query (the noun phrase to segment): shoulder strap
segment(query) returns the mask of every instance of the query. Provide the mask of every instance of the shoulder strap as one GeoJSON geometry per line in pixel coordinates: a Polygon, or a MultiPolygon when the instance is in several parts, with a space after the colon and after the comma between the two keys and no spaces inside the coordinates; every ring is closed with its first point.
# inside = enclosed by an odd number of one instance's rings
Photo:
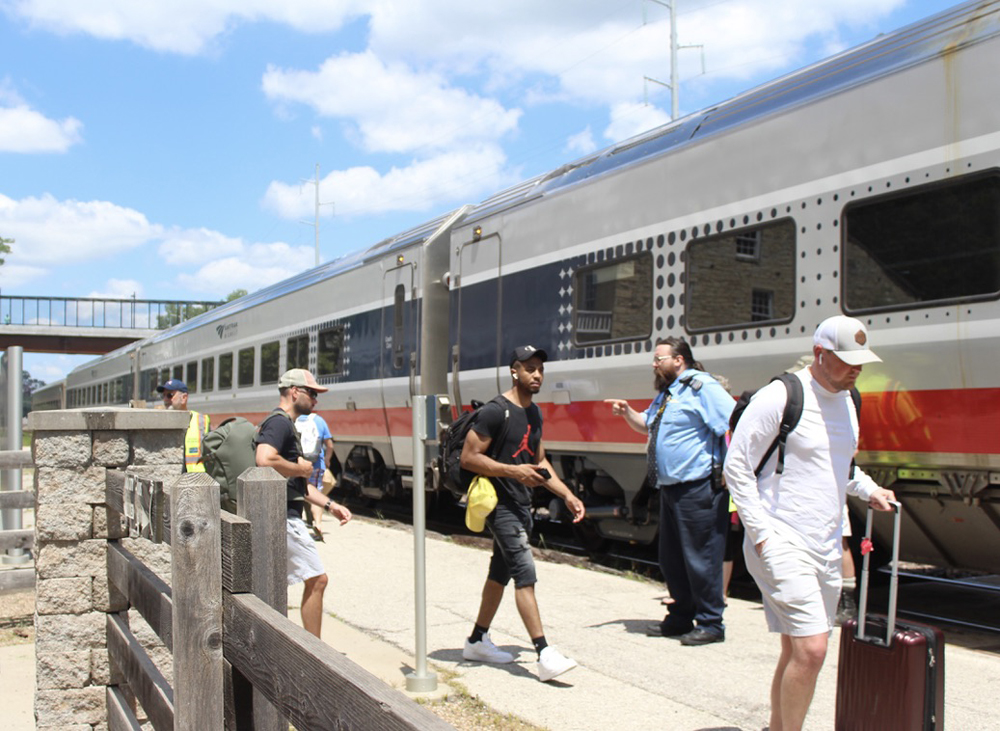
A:
{"type": "Polygon", "coordinates": [[[781,474],[783,470],[785,447],[788,435],[794,430],[800,419],[803,409],[803,401],[804,395],[801,381],[795,374],[782,374],[771,380],[780,380],[786,387],[787,397],[777,436],[768,449],[754,472],[755,476],[759,476],[764,466],[777,448],[778,452],[778,459],[775,470],[776,474],[781,474]]]}
{"type": "Polygon", "coordinates": [[[491,443],[488,456],[492,459],[496,460],[500,450],[500,446],[505,440],[508,432],[509,416],[509,410],[506,405],[505,400],[502,396],[498,395],[492,399],[503,411],[504,415],[504,420],[498,435],[491,443]]]}
{"type": "MultiPolygon", "coordinates": [[[[850,395],[853,402],[856,413],[859,429],[860,431],[861,411],[862,401],[860,391],[855,387],[850,388],[850,395]]],[[[850,466],[849,479],[854,479],[856,464],[855,458],[852,457],[851,465],[850,466]]]]}

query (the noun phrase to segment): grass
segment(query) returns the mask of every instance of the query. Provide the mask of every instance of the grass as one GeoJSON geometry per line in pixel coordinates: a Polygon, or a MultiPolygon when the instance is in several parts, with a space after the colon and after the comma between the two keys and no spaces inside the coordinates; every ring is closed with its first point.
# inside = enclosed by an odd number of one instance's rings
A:
{"type": "Polygon", "coordinates": [[[441,681],[447,684],[453,691],[446,700],[417,699],[419,703],[461,731],[548,731],[544,728],[530,723],[511,714],[496,712],[477,697],[470,694],[467,688],[457,681],[458,674],[453,671],[443,671],[437,669],[441,681]]]}

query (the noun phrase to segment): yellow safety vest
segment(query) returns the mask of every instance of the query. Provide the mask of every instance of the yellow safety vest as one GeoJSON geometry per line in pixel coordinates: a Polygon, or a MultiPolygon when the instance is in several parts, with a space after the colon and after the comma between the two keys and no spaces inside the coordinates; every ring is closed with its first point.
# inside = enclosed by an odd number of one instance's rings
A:
{"type": "Polygon", "coordinates": [[[185,438],[185,472],[205,472],[205,466],[201,463],[202,457],[201,442],[202,436],[209,431],[209,416],[192,410],[191,415],[185,438]]]}

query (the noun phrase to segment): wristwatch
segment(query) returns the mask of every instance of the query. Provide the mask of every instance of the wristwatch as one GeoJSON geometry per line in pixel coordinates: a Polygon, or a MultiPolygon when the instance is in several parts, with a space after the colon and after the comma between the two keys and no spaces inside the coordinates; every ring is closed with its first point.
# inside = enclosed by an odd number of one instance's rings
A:
{"type": "Polygon", "coordinates": [[[334,501],[332,499],[328,499],[324,507],[325,511],[329,512],[331,507],[332,506],[334,501]]]}

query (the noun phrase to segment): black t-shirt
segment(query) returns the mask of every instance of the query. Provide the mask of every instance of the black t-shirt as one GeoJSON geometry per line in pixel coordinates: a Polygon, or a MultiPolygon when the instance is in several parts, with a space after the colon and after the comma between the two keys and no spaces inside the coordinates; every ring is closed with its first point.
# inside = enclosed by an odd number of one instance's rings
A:
{"type": "MultiPolygon", "coordinates": [[[[282,409],[276,409],[271,413],[276,415],[268,418],[262,423],[255,438],[255,444],[267,444],[275,448],[281,457],[293,463],[297,463],[298,457],[302,455],[300,446],[298,433],[291,418],[282,409]]],[[[301,477],[289,477],[287,481],[287,501],[289,509],[300,510],[305,499],[306,491],[306,479],[301,477]]]]}
{"type": "MultiPolygon", "coordinates": [[[[533,403],[524,409],[502,396],[483,406],[472,428],[479,435],[492,441],[486,453],[497,461],[506,464],[517,464],[536,463],[541,440],[542,420],[540,409],[533,403]],[[497,439],[503,440],[500,444],[495,443],[497,439]]],[[[497,489],[498,501],[512,507],[530,507],[532,489],[511,478],[490,477],[497,489]]]]}

